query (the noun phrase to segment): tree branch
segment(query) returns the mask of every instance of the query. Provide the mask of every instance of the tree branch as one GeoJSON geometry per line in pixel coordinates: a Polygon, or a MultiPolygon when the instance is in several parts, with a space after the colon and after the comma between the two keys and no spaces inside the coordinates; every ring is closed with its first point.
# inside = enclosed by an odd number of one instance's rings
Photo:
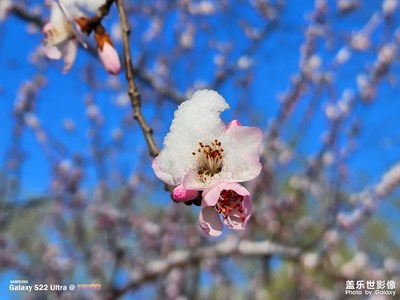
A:
{"type": "Polygon", "coordinates": [[[149,152],[152,157],[156,157],[160,151],[155,142],[152,134],[153,132],[147,123],[142,113],[141,108],[141,103],[139,90],[135,84],[134,79],[134,70],[132,62],[129,41],[130,30],[122,0],[116,0],[120,21],[122,32],[122,36],[124,52],[124,58],[125,70],[126,78],[128,82],[128,92],[130,99],[131,104],[133,111],[133,115],[134,119],[138,122],[141,129],[143,133],[149,149],[149,152]]]}

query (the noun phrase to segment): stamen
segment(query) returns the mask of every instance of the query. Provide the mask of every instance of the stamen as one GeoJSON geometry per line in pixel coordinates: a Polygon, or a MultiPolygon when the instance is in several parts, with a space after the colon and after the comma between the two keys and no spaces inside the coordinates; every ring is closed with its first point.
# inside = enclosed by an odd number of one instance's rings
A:
{"type": "Polygon", "coordinates": [[[199,141],[199,147],[196,152],[191,152],[194,156],[198,155],[197,164],[197,172],[199,176],[199,180],[204,183],[208,181],[212,177],[216,174],[220,173],[222,171],[223,161],[223,157],[222,152],[224,152],[221,142],[216,139],[210,144],[205,144],[199,141]]]}
{"type": "Polygon", "coordinates": [[[220,196],[216,205],[215,206],[216,211],[221,214],[226,221],[232,225],[237,222],[238,224],[237,217],[242,224],[245,220],[244,209],[243,205],[244,197],[238,194],[232,190],[221,190],[220,196]],[[231,217],[235,217],[234,219],[231,217]]]}

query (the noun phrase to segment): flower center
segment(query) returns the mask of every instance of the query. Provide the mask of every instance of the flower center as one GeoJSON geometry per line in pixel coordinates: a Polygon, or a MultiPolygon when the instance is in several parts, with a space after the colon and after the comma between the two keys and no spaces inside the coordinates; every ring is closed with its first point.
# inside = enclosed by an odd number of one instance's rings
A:
{"type": "Polygon", "coordinates": [[[218,213],[222,214],[224,219],[231,223],[238,223],[239,220],[241,224],[245,220],[243,203],[244,197],[238,194],[232,190],[222,190],[219,198],[215,208],[218,213]]]}
{"type": "Polygon", "coordinates": [[[65,28],[58,28],[51,26],[52,27],[49,26],[45,31],[45,38],[42,42],[44,46],[52,46],[57,45],[73,37],[72,28],[70,24],[66,22],[65,24],[65,28]]]}
{"type": "Polygon", "coordinates": [[[199,147],[197,153],[192,151],[192,155],[198,157],[197,162],[197,172],[199,176],[199,180],[204,183],[208,181],[212,177],[216,174],[220,173],[222,169],[223,163],[223,154],[224,150],[221,145],[221,141],[220,143],[216,138],[211,144],[205,144],[199,141],[199,147]]]}

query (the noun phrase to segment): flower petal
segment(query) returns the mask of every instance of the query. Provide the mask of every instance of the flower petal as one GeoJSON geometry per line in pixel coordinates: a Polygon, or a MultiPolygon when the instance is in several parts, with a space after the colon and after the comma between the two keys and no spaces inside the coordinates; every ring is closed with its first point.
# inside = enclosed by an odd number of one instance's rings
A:
{"type": "Polygon", "coordinates": [[[220,194],[222,190],[227,189],[227,186],[229,186],[229,182],[221,182],[214,184],[206,189],[204,191],[202,195],[204,202],[207,206],[212,206],[216,205],[220,197],[220,194]]]}
{"type": "Polygon", "coordinates": [[[241,182],[250,180],[258,176],[261,172],[262,166],[259,160],[260,156],[260,148],[263,136],[262,132],[259,128],[244,126],[234,126],[236,127],[231,127],[226,130],[226,136],[223,137],[222,143],[227,150],[225,153],[224,161],[224,165],[221,176],[225,179],[234,182],[241,182]]]}
{"type": "MultiPolygon", "coordinates": [[[[66,20],[70,25],[69,30],[73,32],[73,36],[82,44],[84,48],[87,48],[87,43],[85,42],[85,38],[83,33],[80,27],[75,20],[80,17],[85,17],[85,15],[82,11],[81,7],[73,1],[62,1],[57,1],[58,10],[62,12],[64,25],[66,20]]],[[[55,24],[53,20],[53,14],[51,23],[55,24]]],[[[54,9],[52,6],[52,15],[54,9]]],[[[61,21],[55,20],[59,23],[61,21]]],[[[60,18],[57,16],[58,20],[60,18]]]]}
{"type": "Polygon", "coordinates": [[[62,9],[57,1],[52,1],[51,9],[50,22],[53,26],[53,28],[57,28],[57,30],[63,29],[63,31],[65,30],[66,32],[66,17],[62,9]]]}
{"type": "Polygon", "coordinates": [[[230,214],[229,212],[229,218],[223,218],[223,223],[229,227],[229,228],[237,230],[241,230],[245,229],[245,227],[252,213],[252,206],[250,194],[243,186],[237,183],[227,182],[219,182],[205,189],[202,195],[203,197],[203,205],[214,207],[217,203],[220,198],[220,195],[223,190],[231,190],[237,193],[238,195],[243,196],[243,213],[239,213],[238,209],[234,209],[230,214]],[[243,221],[241,218],[242,214],[245,218],[243,221]]]}
{"type": "Polygon", "coordinates": [[[213,178],[212,177],[212,181],[204,183],[200,181],[199,180],[199,175],[197,171],[192,169],[187,172],[183,178],[182,182],[183,186],[187,189],[196,190],[203,190],[207,187],[209,187],[219,180],[220,177],[219,174],[215,174],[213,178]]]}
{"type": "Polygon", "coordinates": [[[49,23],[46,23],[43,27],[42,31],[47,35],[48,33],[49,35],[51,31],[54,30],[54,27],[52,23],[51,22],[47,22],[49,23]]]}
{"type": "Polygon", "coordinates": [[[188,190],[183,187],[183,185],[178,185],[173,191],[172,196],[175,201],[180,202],[188,201],[196,199],[199,195],[200,194],[198,191],[192,190],[188,190]]]}
{"type": "Polygon", "coordinates": [[[64,62],[64,67],[63,72],[64,74],[68,72],[71,68],[76,58],[78,46],[77,45],[77,41],[74,39],[70,40],[68,40],[64,45],[62,50],[64,62]]]}
{"type": "Polygon", "coordinates": [[[164,182],[170,185],[172,185],[174,186],[178,184],[175,182],[173,177],[167,172],[165,172],[160,169],[158,161],[159,157],[157,155],[157,157],[153,159],[152,166],[153,170],[158,178],[164,182]]]}
{"type": "Polygon", "coordinates": [[[250,196],[250,192],[240,184],[239,184],[235,182],[229,182],[224,189],[228,190],[232,190],[236,192],[238,194],[244,197],[249,196],[250,196]]]}
{"type": "Polygon", "coordinates": [[[210,206],[203,206],[200,212],[199,219],[199,224],[202,230],[207,234],[213,236],[219,236],[222,234],[223,224],[220,219],[218,214],[214,207],[210,206]]]}
{"type": "Polygon", "coordinates": [[[253,208],[251,199],[250,195],[246,197],[245,195],[243,204],[244,208],[244,212],[245,220],[244,219],[243,226],[245,227],[252,214],[252,212],[253,208]]]}
{"type": "Polygon", "coordinates": [[[47,58],[56,60],[61,58],[62,57],[62,53],[59,48],[60,47],[54,46],[46,46],[48,47],[44,47],[44,52],[47,58]]]}
{"type": "Polygon", "coordinates": [[[239,219],[241,218],[235,215],[232,215],[228,218],[230,219],[223,219],[224,224],[231,229],[238,230],[244,230],[245,228],[245,224],[239,219]]]}

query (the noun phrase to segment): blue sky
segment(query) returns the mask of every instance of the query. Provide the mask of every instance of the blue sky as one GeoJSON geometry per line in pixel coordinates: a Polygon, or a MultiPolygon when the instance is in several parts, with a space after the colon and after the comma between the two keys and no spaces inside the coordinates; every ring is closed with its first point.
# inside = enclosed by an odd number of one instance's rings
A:
{"type": "MultiPolygon", "coordinates": [[[[95,59],[80,48],[77,63],[67,75],[61,75],[61,62],[50,62],[38,68],[31,65],[28,59],[33,50],[40,45],[41,33],[28,34],[26,24],[11,16],[0,24],[0,37],[2,41],[0,49],[0,117],[2,124],[0,131],[0,156],[4,165],[7,150],[12,140],[11,130],[13,125],[12,110],[20,84],[40,74],[46,74],[47,82],[38,95],[37,113],[51,136],[66,144],[70,150],[67,155],[71,157],[73,152],[84,149],[88,156],[90,146],[86,137],[89,124],[85,116],[84,97],[90,93],[91,89],[83,80],[82,68],[89,62],[94,62],[94,72],[98,81],[103,84],[110,79],[95,59]],[[73,118],[78,128],[74,134],[67,134],[62,128],[62,121],[67,118],[73,118]]],[[[280,25],[282,29],[271,34],[252,58],[255,62],[254,81],[248,96],[248,104],[251,105],[252,117],[260,123],[256,125],[266,128],[271,117],[275,115],[279,107],[278,95],[287,90],[290,85],[289,77],[298,70],[299,50],[307,23],[306,16],[312,9],[314,1],[302,1],[288,0],[280,25]]],[[[357,106],[356,114],[362,121],[362,131],[357,143],[356,154],[349,159],[351,181],[347,183],[350,190],[358,191],[364,187],[366,183],[376,183],[384,171],[400,159],[399,149],[400,137],[398,129],[399,87],[385,82],[379,87],[377,100],[370,104],[357,106]]],[[[27,196],[40,195],[48,190],[51,169],[41,148],[31,131],[27,130],[23,136],[22,147],[27,154],[22,170],[22,179],[21,199],[27,196]]],[[[107,121],[102,128],[107,144],[113,130],[119,126],[121,120],[129,111],[129,107],[116,109],[114,104],[120,92],[104,91],[96,94],[96,101],[107,121]]],[[[333,31],[347,38],[351,32],[361,28],[375,10],[381,5],[381,1],[360,1],[363,8],[341,21],[333,21],[333,31]]],[[[138,127],[134,125],[128,133],[123,154],[118,161],[123,173],[127,176],[138,166],[137,155],[146,150],[138,127]]],[[[336,93],[340,94],[344,87],[356,88],[355,76],[360,72],[369,73],[364,67],[365,62],[372,64],[376,57],[373,51],[358,55],[353,63],[342,68],[337,76],[336,93]]],[[[175,106],[169,103],[157,108],[147,104],[144,97],[143,110],[150,121],[161,113],[165,125],[155,124],[155,136],[160,147],[163,138],[172,119],[175,106]]],[[[301,151],[315,153],[318,149],[325,120],[317,116],[302,141],[301,151]]],[[[227,121],[236,116],[235,105],[239,97],[232,84],[227,83],[218,91],[231,103],[232,109],[222,116],[227,121]]],[[[220,24],[216,36],[222,40],[231,38],[232,31],[227,30],[236,20],[227,18],[225,24],[220,24]]],[[[333,43],[331,48],[325,49],[323,45],[319,47],[319,53],[324,61],[331,59],[342,45],[333,43]]],[[[394,221],[397,216],[389,212],[393,207],[389,204],[381,205],[381,213],[394,221]]],[[[295,115],[293,123],[289,123],[284,132],[290,136],[296,129],[296,122],[301,116],[295,115]]],[[[185,82],[186,61],[181,61],[176,70],[181,71],[181,83],[185,82]]],[[[95,181],[95,176],[92,168],[85,183],[89,190],[95,181]]],[[[397,61],[391,69],[392,76],[398,79],[399,65],[397,61]]],[[[173,30],[174,15],[170,15],[165,30],[173,30]]],[[[140,51],[134,42],[136,38],[133,34],[133,51],[135,58],[140,51]]],[[[244,37],[234,31],[234,37],[237,43],[241,43],[244,37]]],[[[209,69],[205,68],[200,74],[203,78],[210,77],[209,69]]],[[[173,41],[172,36],[165,38],[165,43],[171,46],[173,41]]],[[[392,26],[399,26],[399,19],[396,15],[392,26]]],[[[133,26],[138,30],[145,26],[139,23],[133,26]]],[[[209,61],[213,57],[205,53],[203,58],[209,61]]],[[[117,78],[123,82],[125,76],[121,74],[117,78]]],[[[331,14],[332,21],[339,17],[331,14]]],[[[305,107],[306,103],[299,103],[300,107],[305,107]]],[[[157,45],[153,50],[157,52],[157,45]]],[[[151,160],[147,158],[148,165],[151,160]]]]}

